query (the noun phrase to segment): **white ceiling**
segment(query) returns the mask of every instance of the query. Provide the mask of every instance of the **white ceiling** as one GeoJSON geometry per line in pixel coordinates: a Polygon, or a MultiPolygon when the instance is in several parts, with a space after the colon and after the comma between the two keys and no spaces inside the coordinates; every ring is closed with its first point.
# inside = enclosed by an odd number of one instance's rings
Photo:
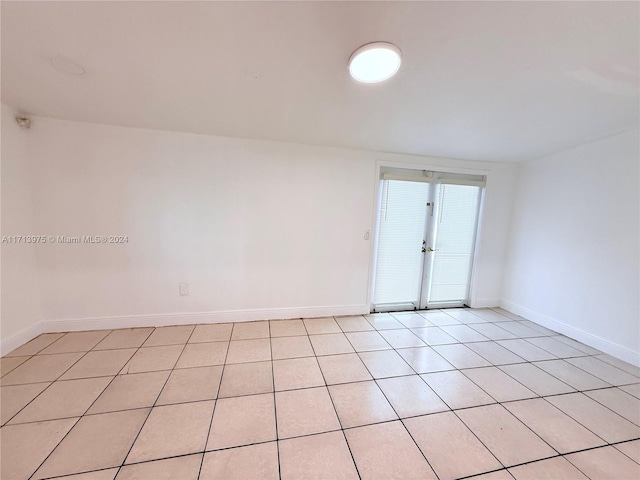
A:
{"type": "Polygon", "coordinates": [[[546,155],[620,131],[637,127],[639,114],[639,2],[103,2],[2,2],[2,101],[27,113],[65,119],[159,129],[482,160],[519,161],[546,155]],[[396,43],[404,53],[400,74],[383,84],[359,85],[348,76],[347,59],[360,45],[378,40],[396,43]],[[50,58],[61,56],[82,64],[88,73],[79,79],[52,69],[50,58]]]}

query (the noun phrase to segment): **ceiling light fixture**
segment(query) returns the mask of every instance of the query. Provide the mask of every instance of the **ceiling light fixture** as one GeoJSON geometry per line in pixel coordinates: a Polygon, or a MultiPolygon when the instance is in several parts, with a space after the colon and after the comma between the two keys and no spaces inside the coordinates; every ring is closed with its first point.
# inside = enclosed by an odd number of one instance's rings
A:
{"type": "Polygon", "coordinates": [[[374,42],[362,46],[353,52],[349,60],[349,71],[352,77],[356,80],[363,83],[374,83],[381,82],[390,78],[396,74],[400,67],[401,63],[401,50],[396,46],[387,42],[374,42]]]}

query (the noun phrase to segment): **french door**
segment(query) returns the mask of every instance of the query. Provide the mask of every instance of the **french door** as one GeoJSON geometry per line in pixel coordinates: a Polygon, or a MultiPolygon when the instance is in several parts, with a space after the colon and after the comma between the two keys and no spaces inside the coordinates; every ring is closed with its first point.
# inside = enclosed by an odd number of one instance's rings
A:
{"type": "Polygon", "coordinates": [[[373,305],[374,311],[438,308],[449,306],[460,306],[468,303],[469,289],[474,251],[482,186],[462,182],[446,183],[435,180],[424,181],[382,179],[379,216],[373,305]]]}

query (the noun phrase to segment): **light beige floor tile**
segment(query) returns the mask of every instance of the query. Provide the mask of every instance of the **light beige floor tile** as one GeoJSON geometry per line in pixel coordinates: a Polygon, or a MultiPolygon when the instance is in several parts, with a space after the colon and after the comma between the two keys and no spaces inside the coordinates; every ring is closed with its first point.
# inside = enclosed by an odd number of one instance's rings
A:
{"type": "Polygon", "coordinates": [[[527,341],[543,349],[560,358],[567,358],[587,355],[585,353],[550,337],[539,337],[537,338],[528,338],[527,341]]]}
{"type": "Polygon", "coordinates": [[[200,402],[154,407],[126,459],[126,463],[131,463],[199,452],[204,450],[215,401],[200,402]]]}
{"type": "Polygon", "coordinates": [[[17,356],[13,357],[4,357],[0,358],[0,376],[3,376],[16,368],[20,365],[27,361],[27,360],[32,357],[28,356],[17,356]]]}
{"type": "Polygon", "coordinates": [[[77,419],[66,419],[43,422],[6,426],[0,430],[0,456],[2,460],[0,464],[0,478],[9,480],[18,479],[26,479],[31,476],[41,463],[73,426],[77,419]]]}
{"type": "Polygon", "coordinates": [[[400,349],[396,352],[418,373],[429,373],[454,369],[454,367],[430,347],[424,347],[400,349]]]}
{"type": "Polygon", "coordinates": [[[497,343],[511,351],[517,355],[528,361],[535,361],[552,360],[557,358],[556,356],[534,345],[523,339],[513,339],[509,340],[499,340],[497,343]]]}
{"type": "Polygon", "coordinates": [[[25,356],[29,356],[37,354],[44,349],[63,336],[65,333],[46,333],[38,336],[28,342],[5,355],[5,357],[25,356]]]}
{"type": "Polygon", "coordinates": [[[587,346],[582,343],[562,335],[557,335],[552,337],[553,338],[572,347],[584,352],[590,355],[597,355],[603,353],[598,350],[594,348],[587,346]]]}
{"type": "Polygon", "coordinates": [[[118,466],[122,463],[148,414],[148,409],[137,409],[82,417],[69,433],[37,471],[34,478],[38,479],[83,472],[118,466]]]}
{"type": "Polygon", "coordinates": [[[468,325],[472,328],[486,337],[491,340],[503,340],[516,338],[515,335],[499,327],[499,325],[491,323],[477,323],[468,325]]]}
{"type": "Polygon", "coordinates": [[[197,325],[187,343],[206,343],[222,341],[230,341],[234,323],[223,323],[221,324],[203,324],[197,325]]]}
{"type": "Polygon", "coordinates": [[[339,326],[333,318],[334,317],[324,317],[322,318],[303,319],[304,324],[309,335],[322,334],[337,333],[341,333],[342,331],[339,326]]]}
{"type": "Polygon", "coordinates": [[[619,359],[606,354],[601,354],[594,357],[617,368],[637,377],[640,377],[640,367],[633,365],[619,359]]]}
{"type": "Polygon", "coordinates": [[[63,380],[93,377],[109,376],[113,376],[119,373],[125,364],[129,361],[136,351],[136,349],[120,349],[114,350],[95,351],[89,352],[60,377],[63,380]]]}
{"type": "Polygon", "coordinates": [[[266,362],[247,363],[226,365],[223,372],[221,386],[220,384],[219,398],[233,397],[273,392],[273,382],[272,363],[266,362]]]}
{"type": "Polygon", "coordinates": [[[122,375],[118,375],[89,409],[88,414],[102,413],[148,407],[153,406],[168,378],[170,371],[159,371],[157,372],[151,372],[122,375]]]}
{"type": "Polygon", "coordinates": [[[145,372],[167,370],[173,369],[184,347],[183,345],[167,345],[169,346],[149,347],[141,348],[135,353],[131,359],[123,368],[121,373],[125,374],[145,372]]]}
{"type": "Polygon", "coordinates": [[[56,477],[56,480],[113,480],[118,472],[119,468],[110,468],[112,469],[98,470],[90,472],[71,475],[68,476],[56,477]]]}
{"type": "Polygon", "coordinates": [[[449,410],[448,407],[418,375],[390,378],[379,380],[377,383],[400,418],[422,415],[449,410]]]}
{"type": "Polygon", "coordinates": [[[324,356],[317,359],[325,379],[328,385],[361,381],[368,380],[372,380],[371,376],[357,354],[347,354],[343,355],[324,356]]]}
{"type": "Polygon", "coordinates": [[[424,311],[420,312],[420,315],[424,316],[428,321],[434,325],[441,326],[452,325],[456,325],[462,323],[452,316],[442,311],[436,310],[431,311],[424,311]]]}
{"type": "Polygon", "coordinates": [[[455,344],[459,342],[440,328],[433,326],[435,327],[415,328],[410,330],[427,344],[432,346],[437,345],[455,344]]]}
{"type": "Polygon", "coordinates": [[[640,437],[640,428],[580,392],[571,394],[547,397],[548,401],[583,425],[601,438],[610,443],[634,439],[640,437]]]}
{"type": "Polygon", "coordinates": [[[342,317],[335,317],[336,322],[338,323],[343,332],[371,331],[375,330],[371,324],[362,316],[344,316],[342,317]]]}
{"type": "Polygon", "coordinates": [[[472,477],[475,480],[514,480],[514,477],[505,469],[496,471],[476,476],[472,477]]]}
{"type": "Polygon", "coordinates": [[[529,327],[544,334],[546,336],[558,336],[558,333],[554,331],[536,323],[532,322],[528,320],[524,320],[522,317],[515,319],[520,321],[520,323],[529,327]]]}
{"type": "Polygon", "coordinates": [[[99,343],[94,348],[94,350],[137,348],[141,346],[147,339],[154,329],[152,328],[134,328],[130,329],[122,329],[114,330],[99,343]]]}
{"type": "Polygon", "coordinates": [[[450,408],[455,409],[464,408],[495,403],[495,400],[460,372],[458,371],[449,371],[420,375],[434,391],[447,403],[450,408]]]}
{"type": "Polygon", "coordinates": [[[494,365],[516,364],[525,362],[525,360],[498,344],[494,342],[475,342],[465,345],[469,348],[489,362],[494,365]]]}
{"type": "Polygon", "coordinates": [[[358,476],[348,447],[342,432],[337,431],[315,435],[284,440],[279,442],[281,480],[325,480],[329,479],[342,480],[358,480],[358,476]]]}
{"type": "Polygon", "coordinates": [[[472,310],[465,308],[450,308],[445,311],[447,315],[465,324],[474,324],[489,323],[486,319],[474,314],[472,310]]]}
{"type": "Polygon", "coordinates": [[[364,425],[394,420],[398,418],[393,409],[376,383],[372,381],[361,382],[329,386],[329,391],[333,400],[334,405],[343,428],[347,428],[364,425]]]}
{"type": "Polygon", "coordinates": [[[518,320],[522,321],[523,319],[524,318],[500,307],[492,307],[491,310],[502,315],[507,317],[513,320],[518,320]]]}
{"type": "Polygon", "coordinates": [[[397,329],[405,327],[389,313],[376,313],[378,314],[364,315],[365,318],[376,330],[397,329]]]}
{"type": "Polygon", "coordinates": [[[279,480],[278,452],[276,442],[269,442],[260,444],[217,451],[206,453],[204,459],[199,480],[246,480],[250,479],[271,480],[279,480]]]}
{"type": "Polygon", "coordinates": [[[637,383],[640,379],[637,377],[617,368],[594,357],[580,357],[576,358],[569,358],[566,361],[577,367],[582,369],[612,385],[621,385],[637,383]]]}
{"type": "Polygon", "coordinates": [[[212,342],[210,343],[195,343],[186,345],[175,367],[176,368],[187,368],[220,365],[224,365],[229,342],[212,342]]]}
{"type": "Polygon", "coordinates": [[[401,348],[422,347],[426,344],[410,330],[405,328],[401,329],[385,330],[379,332],[393,348],[401,348]]]}
{"type": "Polygon", "coordinates": [[[37,383],[56,380],[60,376],[84,355],[84,353],[64,353],[66,354],[50,355],[45,356],[39,355],[33,357],[4,376],[1,382],[3,386],[20,384],[37,383]]]}
{"type": "Polygon", "coordinates": [[[324,379],[316,358],[312,357],[294,359],[278,360],[273,362],[273,373],[275,390],[277,391],[324,386],[324,379]]]}
{"type": "Polygon", "coordinates": [[[294,319],[292,320],[274,320],[270,321],[270,337],[276,337],[303,336],[307,334],[303,321],[300,319],[294,319]]]}
{"type": "Polygon", "coordinates": [[[449,326],[445,326],[439,327],[449,335],[461,342],[477,342],[486,341],[489,339],[468,326],[464,325],[453,325],[449,326]]]}
{"type": "Polygon", "coordinates": [[[0,425],[4,425],[8,421],[25,406],[44,390],[50,384],[50,382],[41,383],[0,387],[0,425]]]}
{"type": "Polygon", "coordinates": [[[516,480],[588,480],[588,478],[563,457],[556,457],[549,459],[535,462],[511,468],[509,472],[514,476],[516,480]]]}
{"type": "Polygon", "coordinates": [[[589,479],[608,480],[631,480],[640,478],[640,465],[627,457],[618,451],[613,446],[606,447],[568,455],[566,458],[586,475],[589,479]]]}
{"type": "Polygon", "coordinates": [[[111,332],[108,330],[99,330],[97,331],[91,331],[71,332],[66,334],[62,337],[43,350],[38,353],[42,354],[56,354],[78,352],[85,352],[90,350],[95,346],[111,332]]]}
{"type": "Polygon", "coordinates": [[[404,420],[404,424],[440,479],[445,480],[473,475],[498,469],[503,466],[462,422],[453,412],[446,412],[436,414],[413,418],[404,420]]]}
{"type": "Polygon", "coordinates": [[[533,399],[521,401],[510,402],[503,405],[507,409],[557,451],[562,454],[604,445],[604,441],[548,402],[543,399],[533,399]]]}
{"type": "Polygon", "coordinates": [[[123,466],[120,470],[116,478],[118,480],[172,480],[176,479],[183,480],[197,480],[202,458],[202,454],[190,455],[123,466]]]}
{"type": "Polygon", "coordinates": [[[169,326],[156,328],[142,346],[146,347],[169,345],[181,345],[187,343],[195,327],[194,325],[183,325],[179,326],[169,326]]]}
{"type": "Polygon", "coordinates": [[[360,475],[363,480],[374,479],[435,479],[436,477],[423,456],[403,426],[401,422],[391,422],[382,424],[361,427],[344,431],[360,475]]]}
{"type": "Polygon", "coordinates": [[[590,391],[584,393],[588,396],[617,413],[628,420],[640,426],[640,399],[637,398],[617,388],[611,388],[607,389],[590,391]]]}
{"type": "Polygon", "coordinates": [[[482,318],[491,322],[503,322],[512,321],[512,319],[493,310],[484,308],[478,309],[474,309],[470,310],[476,315],[482,318]]]}
{"type": "Polygon", "coordinates": [[[435,351],[445,358],[450,363],[455,367],[459,369],[466,368],[473,368],[477,367],[490,366],[490,363],[463,344],[456,344],[452,345],[438,345],[433,347],[435,351]]]}
{"type": "Polygon", "coordinates": [[[395,376],[410,375],[415,373],[402,357],[393,350],[384,350],[380,351],[365,352],[359,353],[361,359],[371,374],[375,378],[383,378],[395,376]]]}
{"type": "Polygon", "coordinates": [[[640,440],[636,440],[617,444],[614,447],[623,453],[636,462],[640,464],[640,440]]]}
{"type": "Polygon", "coordinates": [[[271,338],[272,355],[274,360],[293,358],[307,357],[314,356],[314,352],[310,342],[309,337],[305,335],[306,336],[292,336],[271,338]]]}
{"type": "Polygon", "coordinates": [[[231,341],[229,347],[226,360],[227,364],[238,363],[258,362],[271,360],[271,352],[270,341],[269,337],[264,339],[256,339],[231,341]]]}
{"type": "Polygon", "coordinates": [[[306,389],[277,392],[275,396],[276,404],[278,439],[281,439],[326,432],[340,429],[340,424],[337,417],[330,397],[326,387],[320,387],[306,389]]]}
{"type": "Polygon", "coordinates": [[[632,395],[637,398],[640,398],[640,383],[637,384],[620,386],[619,388],[624,391],[632,395]]]}
{"type": "Polygon", "coordinates": [[[457,414],[466,425],[498,459],[505,467],[553,456],[557,453],[511,414],[502,405],[489,405],[468,409],[458,410],[457,414]]]}
{"type": "Polygon", "coordinates": [[[270,334],[269,329],[269,321],[254,321],[250,322],[233,323],[234,324],[231,340],[245,340],[254,339],[269,338],[270,334]]]}
{"type": "Polygon", "coordinates": [[[316,356],[331,355],[350,353],[355,352],[347,338],[343,333],[337,333],[335,334],[327,334],[311,335],[310,338],[316,356]]]}
{"type": "Polygon", "coordinates": [[[517,321],[509,321],[505,322],[500,322],[499,327],[515,335],[519,338],[525,338],[540,337],[544,334],[532,328],[517,321]]]}
{"type": "Polygon", "coordinates": [[[100,377],[100,378],[60,381],[55,382],[12,419],[10,423],[24,423],[82,416],[111,381],[113,377],[100,377]]]}
{"type": "Polygon", "coordinates": [[[412,312],[410,313],[395,313],[391,315],[405,327],[410,328],[418,328],[422,327],[433,326],[424,316],[417,313],[412,312]]]}
{"type": "Polygon", "coordinates": [[[379,350],[392,349],[392,348],[378,332],[372,331],[374,332],[350,332],[345,334],[349,340],[356,352],[375,351],[379,350]]]}
{"type": "Polygon", "coordinates": [[[579,368],[563,360],[552,360],[550,361],[535,362],[534,365],[555,377],[566,384],[580,391],[585,390],[609,387],[609,384],[579,368]]]}
{"type": "Polygon", "coordinates": [[[223,369],[223,366],[212,366],[175,370],[172,372],[157,401],[157,405],[161,405],[209,400],[216,399],[223,369]]]}
{"type": "Polygon", "coordinates": [[[499,368],[525,386],[540,396],[545,396],[573,392],[575,389],[557,379],[531,363],[524,363],[522,364],[517,364],[500,366],[499,368]]]}
{"type": "Polygon", "coordinates": [[[474,369],[464,370],[463,373],[471,380],[491,396],[499,402],[504,402],[536,397],[536,394],[515,380],[496,367],[484,367],[474,369]]]}
{"type": "Polygon", "coordinates": [[[212,450],[245,445],[276,440],[276,432],[274,398],[274,394],[261,394],[248,396],[218,399],[207,444],[207,450],[212,450]]]}

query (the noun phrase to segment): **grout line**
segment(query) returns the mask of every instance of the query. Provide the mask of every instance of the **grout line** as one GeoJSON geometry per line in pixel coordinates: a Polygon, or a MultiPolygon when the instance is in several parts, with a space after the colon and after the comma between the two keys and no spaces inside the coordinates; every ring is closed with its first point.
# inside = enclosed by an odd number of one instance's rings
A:
{"type": "MultiPolygon", "coordinates": [[[[327,383],[325,375],[317,359],[318,358],[314,347],[312,341],[311,343],[312,349],[315,355],[316,361],[324,382],[327,393],[329,397],[337,419],[339,424],[342,435],[346,444],[354,466],[356,473],[360,479],[362,478],[357,464],[350,445],[346,436],[344,427],[341,420],[336,408],[335,403],[328,384],[327,383]]],[[[350,341],[346,335],[344,331],[342,331],[342,335],[344,336],[349,344],[353,348],[350,341]]],[[[341,329],[343,328],[338,324],[341,329]]],[[[352,352],[346,353],[351,354],[352,352]]],[[[306,324],[305,327],[306,330],[306,324]]]]}
{"type": "MultiPolygon", "coordinates": [[[[84,419],[84,414],[79,417],[78,418],[78,419],[68,431],[60,440],[49,452],[46,456],[44,460],[40,463],[34,471],[29,477],[29,479],[33,478],[33,477],[42,466],[48,459],[58,447],[67,437],[71,432],[78,424],[83,417],[84,419]]],[[[79,362],[81,360],[92,350],[91,350],[87,352],[81,357],[72,365],[60,375],[60,377],[50,384],[48,388],[56,381],[58,381],[61,376],[63,375],[79,362]]],[[[118,374],[116,374],[105,388],[92,403],[89,407],[90,409],[91,407],[99,397],[113,381],[117,375],[118,374]]],[[[94,345],[94,347],[100,343],[105,338],[113,332],[113,330],[111,330],[111,332],[106,335],[99,341],[94,345]]],[[[125,364],[126,365],[139,349],[140,348],[139,346],[136,350],[127,361],[125,364]]],[[[65,337],[66,335],[67,334],[63,334],[58,340],[65,337]]],[[[26,408],[26,404],[24,408],[23,406],[23,409],[26,408]]],[[[56,342],[54,340],[54,342],[52,344],[56,342]]],[[[122,369],[119,370],[119,371],[120,372],[122,369]]],[[[86,415],[86,412],[88,409],[85,412],[86,415]]]]}
{"type": "MultiPolygon", "coordinates": [[[[203,448],[202,456],[200,464],[198,471],[197,479],[199,479],[201,474],[208,442],[211,434],[212,426],[216,408],[220,400],[219,396],[222,385],[222,382],[226,368],[226,362],[230,348],[231,339],[233,335],[233,331],[235,327],[235,323],[232,323],[232,328],[229,334],[229,340],[227,343],[227,347],[225,352],[225,356],[216,393],[209,426],[203,448]]],[[[195,333],[195,327],[194,330],[195,333]]]]}
{"type": "MultiPolygon", "coordinates": [[[[532,392],[537,396],[534,398],[541,398],[565,415],[589,431],[592,431],[584,426],[570,415],[549,402],[546,398],[564,395],[572,395],[576,393],[580,393],[589,398],[604,408],[610,411],[614,414],[628,422],[635,425],[635,424],[605,405],[590,397],[588,395],[584,395],[584,392],[617,388],[619,390],[629,395],[636,400],[636,397],[618,387],[625,385],[610,385],[606,386],[580,390],[572,386],[568,385],[570,387],[575,389],[577,391],[571,392],[566,392],[544,396],[540,395],[536,392],[532,392]]],[[[324,386],[328,392],[340,427],[350,452],[350,453],[357,472],[358,468],[346,437],[345,431],[351,429],[364,427],[364,426],[401,421],[408,432],[403,420],[408,418],[423,417],[424,415],[417,415],[409,417],[401,418],[385,421],[345,428],[343,427],[332,397],[329,388],[334,385],[327,385],[326,379],[318,360],[319,357],[316,352],[312,342],[310,342],[314,355],[301,358],[315,358],[323,378],[325,384],[324,386]]],[[[170,378],[173,371],[178,370],[185,370],[183,369],[178,369],[176,366],[190,341],[193,334],[195,332],[196,326],[194,326],[187,340],[184,344],[181,344],[183,347],[180,354],[173,367],[168,371],[170,372],[162,388],[156,398],[152,407],[143,407],[145,408],[149,408],[149,412],[131,445],[122,463],[119,467],[110,467],[92,471],[108,470],[106,469],[116,468],[121,469],[124,465],[126,459],[142,431],[150,415],[153,408],[157,406],[158,400],[166,386],[170,378]]],[[[403,375],[379,378],[380,379],[373,378],[370,380],[366,380],[354,382],[345,382],[341,384],[361,383],[374,381],[393,410],[397,414],[395,407],[388,400],[386,395],[379,385],[379,381],[388,378],[394,378],[417,375],[424,381],[428,388],[450,408],[450,411],[454,413],[458,419],[464,423],[460,417],[455,413],[466,409],[482,407],[480,405],[476,405],[457,409],[451,409],[447,403],[434,391],[418,371],[410,365],[409,366],[414,373],[403,375]]],[[[97,400],[118,376],[122,372],[122,368],[115,376],[107,375],[96,377],[81,377],[77,379],[68,379],[71,380],[78,380],[88,378],[99,378],[112,377],[111,380],[86,410],[84,414],[79,417],[77,421],[49,453],[45,459],[36,469],[30,478],[33,477],[40,467],[46,462],[49,457],[65,439],[83,417],[107,413],[113,413],[111,412],[102,412],[94,414],[87,414],[88,410],[93,406],[97,400]]],[[[207,441],[202,452],[194,452],[183,455],[178,455],[176,457],[197,454],[203,454],[200,466],[200,473],[201,471],[204,459],[204,453],[207,453],[206,444],[211,432],[213,416],[215,411],[215,407],[220,399],[218,397],[227,364],[227,360],[232,334],[227,344],[227,350],[225,353],[225,358],[219,383],[214,406],[211,416],[211,421],[209,427],[209,431],[207,435],[207,441]]],[[[498,368],[499,371],[505,374],[516,382],[529,389],[529,387],[521,382],[516,378],[504,371],[500,366],[522,364],[530,364],[537,368],[541,371],[564,384],[567,384],[565,382],[554,375],[540,368],[536,363],[541,361],[522,360],[522,362],[503,364],[491,362],[489,367],[498,368]]],[[[277,427],[277,413],[275,403],[275,398],[276,394],[275,389],[275,382],[273,362],[273,351],[271,348],[271,322],[268,323],[269,329],[269,342],[271,363],[273,392],[274,396],[274,410],[276,426],[276,440],[278,448],[278,467],[280,473],[279,442],[277,427]]],[[[37,398],[49,388],[54,383],[58,381],[63,382],[69,380],[61,380],[60,377],[62,376],[85,357],[89,353],[93,351],[100,351],[121,350],[123,349],[113,349],[95,350],[95,346],[88,352],[68,352],[71,353],[85,353],[57,378],[50,383],[44,390],[33,399],[11,418],[13,418],[36,398],[37,398]]],[[[602,439],[605,444],[589,448],[582,450],[578,450],[552,456],[544,458],[554,458],[561,455],[563,457],[569,454],[578,453],[582,452],[630,442],[633,441],[640,440],[640,436],[637,438],[630,439],[614,442],[609,442],[603,439],[602,439]]],[[[492,403],[488,405],[500,405],[513,417],[538,437],[546,444],[556,451],[554,447],[550,445],[531,428],[524,422],[504,407],[504,404],[508,404],[514,402],[530,400],[532,398],[528,398],[524,399],[516,399],[492,403]]],[[[433,345],[425,344],[426,345],[419,347],[406,347],[396,348],[390,345],[390,348],[382,350],[383,351],[392,350],[402,358],[405,363],[409,363],[399,354],[399,350],[414,348],[431,348],[431,350],[440,355],[433,345]]],[[[375,330],[362,330],[362,332],[374,332],[379,335],[388,343],[385,337],[380,333],[381,331],[396,330],[409,330],[414,335],[416,335],[413,330],[400,322],[403,326],[396,329],[387,329],[383,328],[380,330],[372,325],[375,330]]],[[[364,353],[372,353],[381,350],[373,350],[375,351],[357,352],[351,352],[340,354],[321,355],[320,357],[327,356],[337,356],[355,353],[363,364],[366,370],[370,373],[370,369],[362,359],[361,354],[364,353]]],[[[561,335],[556,335],[548,334],[546,335],[541,335],[538,337],[518,337],[514,340],[523,340],[541,350],[546,351],[546,350],[528,341],[527,338],[551,338],[557,341],[554,337],[561,337],[561,335]]],[[[446,345],[463,345],[469,348],[467,344],[483,342],[486,343],[489,341],[505,349],[505,347],[493,339],[488,338],[485,340],[470,342],[464,342],[456,341],[455,343],[446,345]]],[[[552,361],[559,360],[569,364],[603,381],[603,379],[592,373],[565,360],[567,358],[576,358],[574,357],[560,357],[552,361]]],[[[454,371],[458,371],[464,375],[464,371],[480,368],[484,368],[487,366],[482,366],[478,367],[464,368],[462,369],[453,367],[453,370],[447,370],[443,372],[454,371]]],[[[358,330],[345,332],[339,324],[338,325],[341,330],[341,334],[346,337],[348,342],[353,346],[351,340],[345,335],[348,333],[352,333],[361,332],[358,330]]],[[[610,367],[620,371],[626,373],[632,377],[636,377],[634,375],[606,362],[602,362],[610,367]]],[[[125,365],[128,364],[141,348],[144,348],[144,341],[129,358],[125,365]]],[[[589,354],[585,352],[584,355],[579,355],[577,358],[587,357],[594,357],[597,355],[602,355],[602,353],[600,352],[589,354]]],[[[192,401],[171,403],[166,405],[175,405],[185,403],[191,403],[200,402],[201,400],[194,400],[192,401]]],[[[482,324],[488,324],[493,325],[497,328],[502,328],[496,323],[504,323],[500,322],[486,321],[482,324]]],[[[62,336],[40,350],[40,352],[66,336],[66,332],[62,336]]],[[[320,434],[328,432],[321,432],[293,437],[290,438],[298,438],[320,434]]],[[[528,462],[508,467],[508,468],[544,460],[542,459],[537,459],[528,462]]],[[[300,390],[317,387],[302,387],[285,390],[284,391],[300,390]]],[[[307,338],[311,341],[311,336],[307,330],[306,325],[303,320],[303,325],[305,329],[307,338]]],[[[483,391],[485,390],[471,379],[465,375],[465,377],[483,391]]],[[[11,386],[28,385],[38,383],[45,383],[49,381],[43,382],[35,382],[28,384],[17,384],[11,386]]],[[[229,448],[234,448],[243,447],[249,445],[242,445],[215,450],[225,450],[229,448]]],[[[460,325],[465,326],[474,330],[473,327],[461,321],[460,325]]],[[[152,328],[145,341],[157,330],[152,328]]],[[[106,338],[116,330],[113,330],[105,336],[98,344],[102,342],[106,338]]],[[[466,427],[477,437],[481,444],[485,445],[470,428],[466,427]]],[[[628,385],[634,385],[640,383],[640,377],[637,382],[628,383],[628,385]]],[[[469,349],[482,358],[487,358],[471,349],[469,349]]],[[[137,410],[138,408],[132,409],[116,410],[112,412],[118,411],[137,410]]],[[[422,451],[417,444],[409,432],[409,434],[420,451],[422,451]]],[[[424,453],[422,453],[429,466],[430,464],[424,453]]],[[[264,443],[268,443],[272,441],[271,439],[267,442],[258,442],[255,444],[264,443]]],[[[55,354],[43,354],[39,353],[35,355],[54,355],[55,354]]],[[[187,367],[184,369],[197,368],[201,368],[203,367],[187,367]]],[[[370,324],[369,320],[363,315],[362,317],[370,324]]],[[[571,348],[578,349],[568,344],[564,344],[571,348]]],[[[236,323],[232,323],[232,333],[236,323]]],[[[436,325],[436,327],[445,332],[445,330],[436,325]]],[[[240,362],[242,363],[258,363],[260,362],[240,362]]],[[[595,432],[591,432],[597,437],[600,438],[595,432]]],[[[445,412],[433,412],[433,414],[443,413],[445,412]]],[[[486,392],[485,392],[491,399],[493,397],[486,392]]],[[[28,361],[35,356],[29,356],[28,361]]],[[[161,459],[153,459],[148,461],[155,461],[161,459]]],[[[152,373],[150,372],[135,372],[138,373],[152,373]]],[[[517,320],[511,319],[507,321],[519,321],[517,320]]],[[[197,342],[200,343],[213,343],[211,342],[197,342]]],[[[516,354],[517,353],[507,349],[512,353],[516,354]]],[[[555,357],[556,355],[550,352],[549,353],[555,357]]],[[[34,422],[26,422],[21,425],[34,422]]],[[[147,461],[142,462],[135,462],[138,463],[146,463],[147,461]]],[[[472,478],[476,475],[464,478],[472,478]]],[[[247,395],[239,395],[236,397],[245,396],[247,395]]],[[[440,372],[429,372],[432,373],[442,373],[440,372]]],[[[276,339],[281,337],[272,337],[276,339]]],[[[159,345],[163,347],[168,345],[159,345]]],[[[75,417],[66,417],[70,419],[75,417]]],[[[493,454],[488,448],[486,449],[493,454]]],[[[149,349],[153,347],[145,347],[149,349]]],[[[21,365],[19,365],[13,369],[17,368],[21,365]]],[[[231,399],[235,397],[227,397],[231,399]]],[[[330,318],[336,319],[333,317],[327,317],[330,318]]],[[[164,457],[167,458],[174,458],[172,457],[164,457]]],[[[481,335],[483,333],[477,332],[481,335]]],[[[500,469],[495,471],[502,471],[500,469]]],[[[320,332],[318,335],[322,335],[320,332]]],[[[206,366],[210,368],[212,366],[206,366]]],[[[447,360],[446,357],[443,359],[447,360]]],[[[7,422],[11,420],[10,418],[7,422]]]]}
{"type": "MultiPolygon", "coordinates": [[[[120,472],[139,437],[153,411],[154,407],[156,407],[157,402],[167,384],[178,361],[185,349],[189,339],[195,330],[195,325],[194,325],[180,353],[176,359],[171,370],[161,389],[160,389],[152,406],[148,407],[149,411],[141,425],[136,435],[123,458],[121,463],[118,468],[117,476],[120,472]]],[[[140,348],[141,349],[144,345],[155,332],[160,330],[155,327],[140,348]]],[[[129,362],[122,368],[124,369],[129,362]]],[[[163,329],[168,327],[159,327],[163,329]]],[[[127,369],[127,374],[129,373],[127,369]]]]}

